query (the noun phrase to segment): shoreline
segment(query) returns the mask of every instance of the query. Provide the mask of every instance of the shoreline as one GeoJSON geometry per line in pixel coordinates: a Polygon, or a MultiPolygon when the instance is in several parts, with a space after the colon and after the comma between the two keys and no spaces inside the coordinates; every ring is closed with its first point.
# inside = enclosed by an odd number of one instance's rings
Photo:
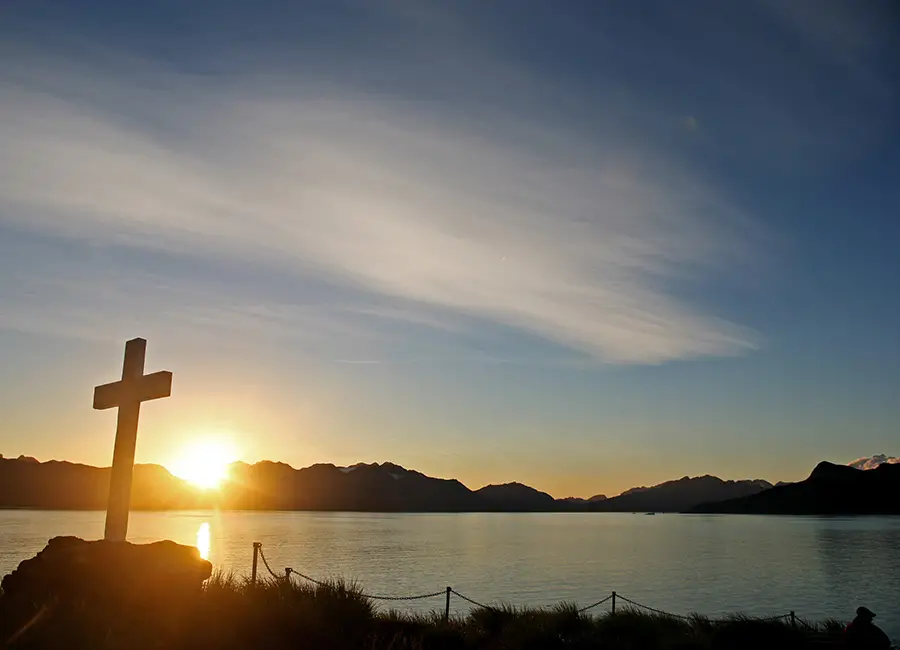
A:
{"type": "MultiPolygon", "coordinates": [[[[763,517],[780,518],[829,519],[883,519],[900,518],[900,513],[887,513],[883,514],[861,513],[735,513],[656,511],[651,513],[642,511],[523,510],[343,510],[309,509],[302,510],[225,508],[217,507],[205,508],[177,508],[165,509],[131,508],[131,513],[194,513],[217,512],[223,513],[300,514],[407,515],[465,515],[470,514],[493,515],[526,515],[530,514],[553,515],[621,515],[644,516],[649,514],[658,515],[675,515],[700,518],[727,517],[756,518],[763,517]]],[[[0,512],[93,513],[106,513],[106,507],[76,508],[52,508],[25,506],[1,506],[0,512]]]]}

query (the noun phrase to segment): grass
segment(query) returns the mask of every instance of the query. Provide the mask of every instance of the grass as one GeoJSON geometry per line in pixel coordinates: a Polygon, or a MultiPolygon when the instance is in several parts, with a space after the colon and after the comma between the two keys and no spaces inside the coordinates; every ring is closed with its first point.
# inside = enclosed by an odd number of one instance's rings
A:
{"type": "MultiPolygon", "coordinates": [[[[253,585],[246,579],[218,572],[202,588],[187,597],[138,609],[91,603],[52,604],[10,647],[25,650],[90,648],[94,650],[142,649],[231,650],[297,648],[339,650],[649,650],[730,649],[776,647],[780,648],[807,647],[811,636],[838,637],[841,625],[835,621],[796,630],[786,621],[762,621],[740,615],[716,622],[698,615],[683,619],[625,609],[612,614],[605,611],[579,612],[574,604],[563,603],[548,609],[520,608],[506,605],[495,608],[478,608],[444,622],[442,612],[411,614],[379,608],[363,594],[357,583],[334,580],[321,586],[272,579],[253,585]]],[[[0,627],[11,620],[0,608],[0,627]]],[[[37,612],[42,604],[34,603],[37,612]]]]}

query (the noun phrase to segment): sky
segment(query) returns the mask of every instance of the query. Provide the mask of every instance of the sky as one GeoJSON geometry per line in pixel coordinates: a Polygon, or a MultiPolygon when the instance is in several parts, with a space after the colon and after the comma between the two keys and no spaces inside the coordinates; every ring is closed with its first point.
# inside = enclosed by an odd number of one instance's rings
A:
{"type": "Polygon", "coordinates": [[[818,462],[898,454],[900,366],[900,190],[900,9],[892,2],[653,0],[625,2],[348,0],[152,2],[9,0],[0,6],[0,453],[109,465],[116,413],[90,409],[93,386],[118,379],[125,339],[148,338],[147,371],[173,370],[173,397],[143,405],[136,460],[172,464],[186,444],[227,438],[245,461],[278,460],[294,465],[388,461],[470,485],[520,481],[559,497],[610,494],[687,475],[799,480],[818,462]]]}

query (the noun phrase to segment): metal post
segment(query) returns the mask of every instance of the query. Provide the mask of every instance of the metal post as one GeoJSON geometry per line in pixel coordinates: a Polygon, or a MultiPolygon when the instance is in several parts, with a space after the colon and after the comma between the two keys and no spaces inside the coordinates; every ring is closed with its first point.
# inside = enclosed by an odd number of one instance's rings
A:
{"type": "Polygon", "coordinates": [[[792,628],[796,628],[796,618],[795,613],[796,612],[792,611],[790,612],[790,616],[791,624],[792,628]]]}
{"type": "Polygon", "coordinates": [[[253,542],[253,556],[252,561],[251,580],[251,584],[255,585],[257,580],[258,558],[259,551],[261,547],[261,543],[257,542],[253,542]]]}
{"type": "Polygon", "coordinates": [[[614,614],[616,613],[616,595],[617,597],[616,591],[612,591],[611,606],[611,613],[614,614]]]}
{"type": "Polygon", "coordinates": [[[449,622],[450,608],[451,594],[452,590],[450,586],[447,586],[446,591],[446,603],[444,617],[444,622],[449,622]]]}

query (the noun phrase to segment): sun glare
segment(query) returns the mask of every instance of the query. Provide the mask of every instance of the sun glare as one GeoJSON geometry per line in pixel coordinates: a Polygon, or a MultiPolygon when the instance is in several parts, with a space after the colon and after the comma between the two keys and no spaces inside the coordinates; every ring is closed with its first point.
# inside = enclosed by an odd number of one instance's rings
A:
{"type": "Polygon", "coordinates": [[[174,462],[170,464],[170,470],[173,474],[202,488],[209,489],[219,487],[228,475],[229,465],[239,457],[231,445],[223,441],[196,441],[184,449],[174,462]]]}

